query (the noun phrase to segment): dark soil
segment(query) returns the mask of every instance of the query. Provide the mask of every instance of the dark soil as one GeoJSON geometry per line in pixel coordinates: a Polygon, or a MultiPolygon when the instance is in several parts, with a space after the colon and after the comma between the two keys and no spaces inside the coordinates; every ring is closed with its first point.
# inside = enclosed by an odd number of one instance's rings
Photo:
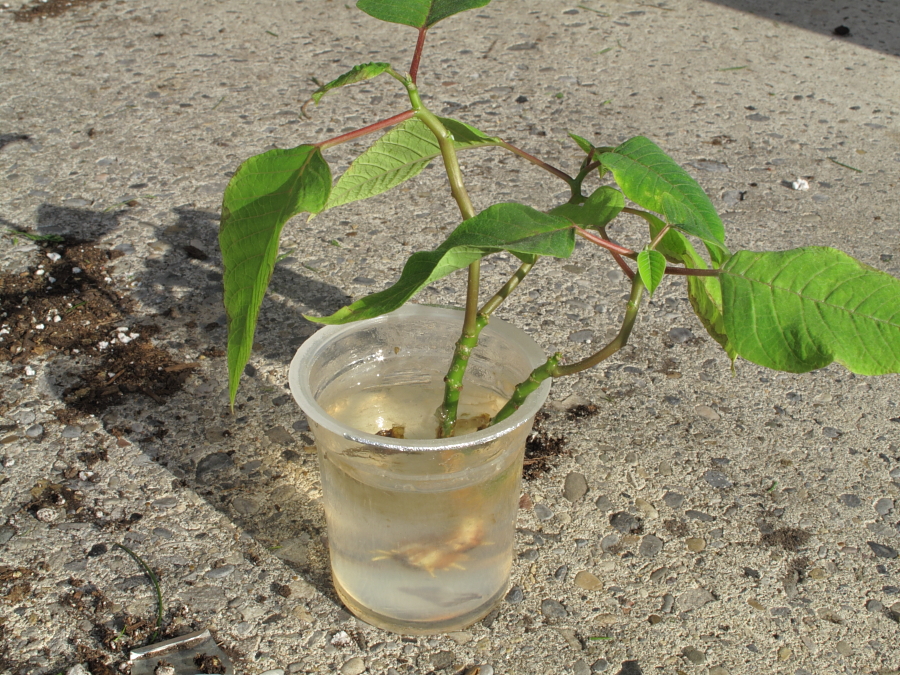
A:
{"type": "Polygon", "coordinates": [[[534,480],[550,470],[555,464],[557,457],[569,455],[569,451],[565,449],[566,441],[566,436],[551,436],[544,428],[544,422],[550,417],[548,413],[541,411],[536,416],[532,431],[526,442],[523,475],[524,480],[534,480]]]}
{"type": "Polygon", "coordinates": [[[179,362],[150,341],[160,330],[153,324],[137,324],[131,316],[134,306],[133,300],[115,290],[112,276],[114,260],[122,254],[83,242],[43,244],[39,261],[25,273],[0,275],[0,349],[0,360],[22,365],[37,356],[68,357],[88,367],[77,375],[81,381],[62,394],[67,407],[54,412],[63,423],[72,423],[83,415],[100,413],[134,395],[143,395],[160,404],[182,388],[196,364],[179,362]]]}
{"type": "Polygon", "coordinates": [[[29,22],[39,18],[44,18],[60,16],[71,9],[98,1],[96,0],[47,0],[44,2],[37,0],[31,4],[15,11],[14,14],[15,21],[22,22],[29,22]]]}
{"type": "Polygon", "coordinates": [[[198,654],[194,659],[194,663],[200,672],[208,674],[218,674],[225,673],[226,669],[220,658],[214,655],[198,654]]]}
{"type": "Polygon", "coordinates": [[[810,533],[798,528],[787,527],[778,529],[768,534],[764,534],[761,538],[761,543],[771,547],[778,546],[787,551],[798,551],[811,537],[810,533]]]}

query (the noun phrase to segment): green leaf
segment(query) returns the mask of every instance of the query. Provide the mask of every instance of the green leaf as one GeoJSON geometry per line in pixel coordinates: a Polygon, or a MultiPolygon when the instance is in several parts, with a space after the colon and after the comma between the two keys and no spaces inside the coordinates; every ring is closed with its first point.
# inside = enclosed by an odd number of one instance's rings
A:
{"type": "Polygon", "coordinates": [[[568,134],[584,152],[589,154],[595,147],[588,141],[582,137],[570,132],[568,134]]]}
{"type": "Polygon", "coordinates": [[[407,261],[397,282],[389,288],[361,299],[327,317],[306,317],[312,321],[328,324],[340,324],[376,317],[398,308],[425,286],[469,265],[483,256],[506,250],[525,261],[534,261],[538,255],[568,258],[574,250],[574,229],[568,220],[550,215],[518,203],[503,203],[494,205],[460,224],[439,247],[432,251],[415,253],[407,261]]]}
{"type": "Polygon", "coordinates": [[[638,254],[637,263],[640,275],[648,291],[651,296],[662,280],[665,274],[666,260],[662,253],[651,249],[645,249],[638,254]]]}
{"type": "Polygon", "coordinates": [[[228,359],[230,400],[233,405],[243,369],[249,359],[260,306],[273,271],[278,252],[279,237],[284,224],[293,216],[302,212],[317,213],[324,208],[331,186],[330,169],[316,146],[303,145],[292,149],[275,149],[248,159],[236,171],[225,190],[219,236],[224,268],[224,301],[228,319],[228,359]]]}
{"type": "Polygon", "coordinates": [[[384,21],[406,25],[416,28],[428,28],[443,19],[466,10],[483,7],[489,4],[490,0],[358,0],[357,7],[371,16],[384,21]]]}
{"type": "Polygon", "coordinates": [[[685,211],[678,216],[684,216],[680,224],[697,229],[702,228],[709,233],[716,246],[708,247],[714,266],[719,267],[728,256],[724,244],[724,226],[707,195],[691,176],[657,146],[645,137],[638,136],[627,141],[611,152],[603,153],[598,159],[612,171],[616,181],[629,199],[642,207],[662,214],[666,213],[664,198],[667,194],[675,202],[683,205],[685,211]]]}
{"type": "Polygon", "coordinates": [[[567,218],[576,224],[586,228],[599,230],[613,220],[625,206],[624,197],[620,191],[610,186],[601,186],[588,197],[583,204],[563,204],[551,209],[549,213],[567,218]]]}
{"type": "MultiPolygon", "coordinates": [[[[423,122],[416,118],[411,118],[391,129],[355,160],[341,176],[331,192],[326,208],[331,208],[344,204],[368,198],[388,190],[420,173],[434,158],[440,155],[440,149],[434,135],[423,122]]],[[[439,118],[452,135],[457,150],[499,144],[501,140],[489,136],[466,124],[447,118],[439,118]]]]}
{"type": "MultiPolygon", "coordinates": [[[[725,331],[722,303],[721,285],[719,279],[714,277],[687,276],[687,283],[689,300],[694,311],[709,335],[722,347],[733,362],[737,354],[725,331]]],[[[670,262],[681,264],[688,268],[707,269],[706,263],[695,250],[686,237],[676,230],[670,229],[658,244],[656,250],[663,254],[670,262]]],[[[655,238],[665,225],[662,221],[650,216],[650,238],[655,238]]]]}
{"type": "Polygon", "coordinates": [[[330,82],[321,86],[313,93],[311,97],[315,103],[318,103],[325,94],[333,89],[352,84],[373,78],[381,74],[390,69],[390,63],[372,62],[366,64],[362,64],[355,66],[349,71],[330,82]]]}
{"type": "Polygon", "coordinates": [[[739,354],[750,361],[769,368],[790,372],[807,372],[837,361],[855,373],[873,375],[900,372],[900,280],[870,267],[837,250],[819,247],[808,247],[779,252],[738,252],[725,264],[721,276],[726,330],[739,354]]]}
{"type": "Polygon", "coordinates": [[[698,238],[703,242],[714,261],[718,260],[720,264],[724,262],[730,254],[720,242],[715,233],[711,231],[706,222],[693,217],[688,207],[670,194],[664,194],[662,198],[664,215],[668,224],[675,229],[698,238]],[[714,256],[713,251],[717,252],[714,256]]]}

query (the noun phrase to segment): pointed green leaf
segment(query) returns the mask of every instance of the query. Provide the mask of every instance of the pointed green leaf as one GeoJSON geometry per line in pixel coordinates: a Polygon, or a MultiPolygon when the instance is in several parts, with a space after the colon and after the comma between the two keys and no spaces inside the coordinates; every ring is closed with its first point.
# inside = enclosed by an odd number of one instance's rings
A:
{"type": "Polygon", "coordinates": [[[358,0],[357,7],[371,16],[384,21],[406,25],[416,28],[430,27],[443,19],[463,11],[486,6],[491,0],[358,0]]]}
{"type": "Polygon", "coordinates": [[[320,87],[313,93],[311,97],[315,103],[318,103],[325,94],[333,89],[370,79],[375,77],[390,69],[390,63],[372,62],[366,64],[362,64],[355,66],[349,71],[340,76],[334,80],[320,87]]]}
{"type": "MultiPolygon", "coordinates": [[[[331,208],[344,204],[368,198],[388,190],[420,173],[434,158],[440,155],[440,149],[433,133],[418,118],[411,118],[391,129],[355,160],[341,176],[331,192],[326,208],[331,208]]],[[[440,118],[452,136],[457,150],[499,144],[501,140],[489,136],[466,124],[452,119],[440,118]]]]}
{"type": "Polygon", "coordinates": [[[639,136],[627,141],[611,152],[603,153],[599,158],[603,165],[611,170],[617,182],[627,197],[640,206],[658,213],[665,213],[663,195],[670,195],[673,200],[684,205],[686,214],[682,224],[704,226],[718,246],[709,249],[715,267],[721,266],[728,252],[724,247],[724,227],[710,200],[702,189],[690,175],[647,138],[639,136]]]}
{"type": "Polygon", "coordinates": [[[229,394],[233,406],[241,374],[249,358],[259,310],[277,258],[280,233],[285,223],[293,216],[302,212],[319,213],[327,201],[331,183],[330,171],[318,148],[310,144],[290,149],[276,149],[250,158],[240,166],[229,182],[224,195],[219,237],[223,260],[224,301],[228,319],[228,346],[229,394]]]}
{"type": "Polygon", "coordinates": [[[637,263],[640,275],[651,297],[665,275],[666,261],[664,255],[655,250],[649,249],[645,249],[638,254],[637,263]]]}
{"type": "Polygon", "coordinates": [[[563,204],[552,209],[549,213],[567,218],[576,224],[586,228],[599,230],[613,220],[621,211],[625,205],[624,197],[621,191],[609,186],[601,186],[588,197],[583,204],[563,204]]]}
{"type": "Polygon", "coordinates": [[[589,154],[595,147],[588,141],[582,137],[570,132],[568,134],[584,152],[589,154]]]}
{"type": "Polygon", "coordinates": [[[483,256],[505,250],[528,262],[541,255],[568,258],[574,250],[574,229],[568,220],[550,215],[516,203],[495,204],[459,225],[439,247],[432,251],[415,253],[407,261],[397,282],[386,290],[367,296],[327,317],[306,317],[312,321],[328,324],[340,324],[376,317],[400,307],[426,285],[468,265],[483,256]]]}
{"type": "Polygon", "coordinates": [[[729,253],[720,242],[715,233],[711,231],[706,222],[693,217],[688,206],[670,194],[664,194],[662,198],[664,215],[668,224],[673,228],[702,240],[714,261],[724,262],[727,258],[729,253]],[[712,251],[716,251],[715,256],[712,251]]]}
{"type": "Polygon", "coordinates": [[[721,276],[726,330],[739,354],[750,361],[766,367],[789,372],[807,372],[837,361],[856,374],[873,375],[900,372],[900,280],[870,267],[837,250],[819,247],[808,247],[779,252],[738,252],[724,265],[721,276]]]}
{"type": "MultiPolygon", "coordinates": [[[[688,295],[692,308],[709,335],[722,347],[733,362],[737,354],[725,331],[722,303],[721,286],[718,278],[709,277],[687,276],[688,295]]],[[[706,263],[689,242],[680,232],[670,229],[658,244],[656,250],[663,254],[668,261],[697,269],[707,269],[706,263]]],[[[655,238],[666,224],[661,220],[651,217],[650,230],[651,238],[655,238]]]]}

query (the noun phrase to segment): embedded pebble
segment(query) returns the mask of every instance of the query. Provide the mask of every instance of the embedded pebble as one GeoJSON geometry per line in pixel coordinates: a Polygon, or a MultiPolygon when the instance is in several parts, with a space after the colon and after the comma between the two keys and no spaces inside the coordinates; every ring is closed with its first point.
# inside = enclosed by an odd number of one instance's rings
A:
{"type": "MultiPolygon", "coordinates": [[[[494,670],[492,666],[488,664],[482,664],[482,665],[475,666],[479,669],[477,671],[478,675],[494,675],[494,670]]],[[[468,675],[471,671],[466,671],[466,675],[468,675]]]]}
{"type": "Polygon", "coordinates": [[[90,671],[81,664],[76,664],[66,670],[66,675],[91,675],[90,671]]]}
{"type": "Polygon", "coordinates": [[[534,512],[536,517],[540,520],[544,521],[548,520],[552,518],[554,514],[552,510],[543,503],[539,503],[534,506],[534,512]]]}
{"type": "Polygon", "coordinates": [[[641,498],[635,498],[635,505],[642,513],[646,519],[651,520],[658,518],[659,514],[657,509],[652,504],[646,500],[641,498]]]}
{"type": "Polygon", "coordinates": [[[706,482],[713,487],[717,488],[726,489],[732,487],[732,483],[723,472],[715,470],[708,470],[704,473],[703,477],[706,482]]]}
{"type": "Polygon", "coordinates": [[[716,411],[710,407],[705,405],[699,405],[694,408],[695,413],[700,417],[709,421],[716,421],[722,418],[720,416],[716,411]]]}
{"type": "Polygon", "coordinates": [[[524,592],[520,586],[516,585],[508,591],[505,597],[506,601],[510,604],[517,604],[521,603],[524,599],[524,592]]]}
{"type": "Polygon", "coordinates": [[[549,599],[544,599],[541,603],[541,611],[544,616],[548,618],[556,618],[560,619],[568,617],[568,613],[563,604],[555,600],[549,599]]]}
{"type": "Polygon", "coordinates": [[[217,452],[206,456],[198,464],[196,470],[196,477],[198,482],[203,483],[207,482],[211,475],[228,468],[233,467],[234,462],[231,456],[223,452],[217,452]]]}
{"type": "Polygon", "coordinates": [[[205,577],[211,579],[222,579],[227,577],[234,573],[235,569],[235,565],[228,564],[209,570],[205,575],[205,577]]]}
{"type": "Polygon", "coordinates": [[[591,665],[591,671],[594,673],[598,673],[605,672],[609,667],[609,662],[605,659],[600,658],[591,665]]]}
{"type": "Polygon", "coordinates": [[[702,552],[706,547],[706,541],[702,538],[692,538],[687,538],[686,543],[688,550],[697,553],[702,552]]]}
{"type": "Polygon", "coordinates": [[[700,665],[706,662],[706,654],[691,646],[687,646],[682,650],[682,654],[692,663],[696,665],[700,665]]]}
{"type": "Polygon", "coordinates": [[[838,499],[841,503],[846,506],[850,508],[856,508],[862,506],[862,501],[857,495],[853,494],[841,494],[838,499]]]}
{"type": "Polygon", "coordinates": [[[340,669],[341,675],[361,675],[366,669],[365,663],[361,657],[354,657],[344,662],[340,669]]]}
{"type": "Polygon", "coordinates": [[[868,541],[867,544],[875,555],[882,558],[893,559],[898,557],[898,551],[892,547],[872,541],[868,541]]]}
{"type": "Polygon", "coordinates": [[[654,535],[645,535],[642,540],[639,548],[639,552],[642,556],[651,558],[656,556],[663,548],[664,542],[654,535]]]}
{"type": "Polygon", "coordinates": [[[575,585],[582,589],[591,591],[603,589],[603,582],[598,577],[591,573],[586,571],[581,571],[576,574],[574,581],[575,585]]]}
{"type": "Polygon", "coordinates": [[[780,647],[777,652],[777,657],[779,661],[786,661],[790,660],[793,655],[793,650],[788,647],[780,647]]]}
{"type": "Polygon", "coordinates": [[[591,329],[585,329],[583,330],[575,331],[568,336],[569,341],[580,343],[589,343],[592,341],[594,333],[591,329]]]}
{"type": "Polygon", "coordinates": [[[43,434],[44,430],[43,426],[39,424],[34,424],[25,431],[25,435],[30,438],[38,438],[43,434]]]}
{"type": "Polygon", "coordinates": [[[285,671],[282,669],[271,669],[260,674],[263,675],[285,675],[285,671]]]}
{"type": "MultiPolygon", "coordinates": [[[[729,671],[725,667],[721,666],[713,666],[708,670],[708,675],[730,675],[729,671]]],[[[796,675],[800,675],[799,671],[794,674],[796,675]]]]}
{"type": "Polygon", "coordinates": [[[682,327],[676,327],[668,330],[668,336],[671,341],[676,344],[682,344],[694,338],[694,335],[690,329],[682,327]]]}
{"type": "Polygon", "coordinates": [[[442,670],[449,667],[454,662],[454,655],[451,651],[443,650],[431,655],[430,661],[435,670],[442,670]]]}
{"type": "Polygon", "coordinates": [[[662,476],[670,476],[674,473],[670,462],[664,460],[659,463],[658,468],[658,473],[662,476]]]}
{"type": "Polygon", "coordinates": [[[641,531],[642,524],[639,518],[625,511],[618,511],[610,516],[609,521],[612,526],[621,533],[626,534],[641,531]]]}
{"type": "Polygon", "coordinates": [[[669,491],[663,495],[663,502],[672,509],[676,509],[680,508],[683,504],[684,500],[684,496],[678,493],[669,491]]]}
{"type": "Polygon", "coordinates": [[[678,597],[678,609],[683,612],[695,610],[711,602],[715,601],[715,597],[707,590],[703,588],[688,589],[678,597]]]}
{"type": "Polygon", "coordinates": [[[563,496],[570,502],[575,502],[581,499],[587,493],[588,489],[587,480],[583,474],[575,472],[571,472],[566,476],[564,484],[563,496]]]}
{"type": "Polygon", "coordinates": [[[585,660],[580,659],[573,664],[572,671],[573,675],[590,675],[591,670],[585,660]]]}
{"type": "Polygon", "coordinates": [[[853,650],[851,644],[844,640],[839,640],[836,645],[837,652],[843,656],[848,657],[853,654],[853,650]]]}
{"type": "Polygon", "coordinates": [[[613,510],[614,506],[610,499],[605,495],[600,495],[594,502],[598,509],[605,512],[613,510]]]}
{"type": "Polygon", "coordinates": [[[71,425],[67,425],[62,429],[61,435],[63,438],[72,439],[79,438],[82,434],[82,428],[79,426],[71,425]]]}
{"type": "Polygon", "coordinates": [[[875,511],[881,516],[887,516],[894,510],[895,504],[893,500],[889,498],[881,498],[875,502],[874,507],[875,511]]]}

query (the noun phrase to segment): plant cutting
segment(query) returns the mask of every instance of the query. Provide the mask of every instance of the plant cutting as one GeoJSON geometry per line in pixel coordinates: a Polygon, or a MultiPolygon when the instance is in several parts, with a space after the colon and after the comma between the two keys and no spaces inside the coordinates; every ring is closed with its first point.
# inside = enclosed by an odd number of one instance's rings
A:
{"type": "Polygon", "coordinates": [[[433,249],[412,254],[395,283],[325,317],[306,317],[327,326],[302,345],[291,367],[290,384],[315,433],[320,460],[334,582],[341,598],[359,617],[403,633],[459,629],[487,613],[506,588],[512,554],[512,537],[524,439],[553,379],[585,371],[610,358],[628,342],[644,300],[672,275],[685,277],[689,301],[701,324],[733,361],[738,356],[774,370],[803,373],[837,361],[856,374],[900,373],[900,281],[833,249],[819,246],[772,252],[729,251],[724,226],[710,200],[692,177],[648,138],[638,136],[615,146],[597,145],[575,133],[569,135],[585,155],[573,176],[486,130],[434,114],[424,103],[416,79],[429,28],[454,14],[489,4],[489,0],[359,0],[357,6],[374,18],[411,27],[419,31],[413,58],[406,72],[381,61],[359,65],[313,92],[314,103],[341,87],[376,78],[407,93],[410,109],[336,138],[263,153],[245,161],[232,177],[224,196],[220,235],[228,327],[229,392],[232,406],[249,356],[262,299],[277,261],[280,232],[289,219],[304,212],[313,215],[385,192],[418,175],[432,160],[443,163],[450,195],[459,209],[461,223],[433,249]],[[543,257],[570,258],[578,237],[607,251],[632,284],[617,335],[590,356],[572,361],[559,352],[545,357],[526,335],[492,316],[521,284],[532,282],[543,257]],[[563,181],[569,198],[546,213],[516,202],[498,203],[476,213],[456,154],[498,146],[546,171],[555,188],[563,181]],[[420,290],[446,275],[466,271],[467,290],[461,311],[406,305],[420,290]],[[324,156],[329,148],[384,131],[335,182],[324,156]],[[500,253],[513,255],[520,263],[505,285],[481,289],[481,259],[500,253]],[[646,244],[638,250],[616,243],[611,234],[625,213],[646,223],[646,244]]]}

